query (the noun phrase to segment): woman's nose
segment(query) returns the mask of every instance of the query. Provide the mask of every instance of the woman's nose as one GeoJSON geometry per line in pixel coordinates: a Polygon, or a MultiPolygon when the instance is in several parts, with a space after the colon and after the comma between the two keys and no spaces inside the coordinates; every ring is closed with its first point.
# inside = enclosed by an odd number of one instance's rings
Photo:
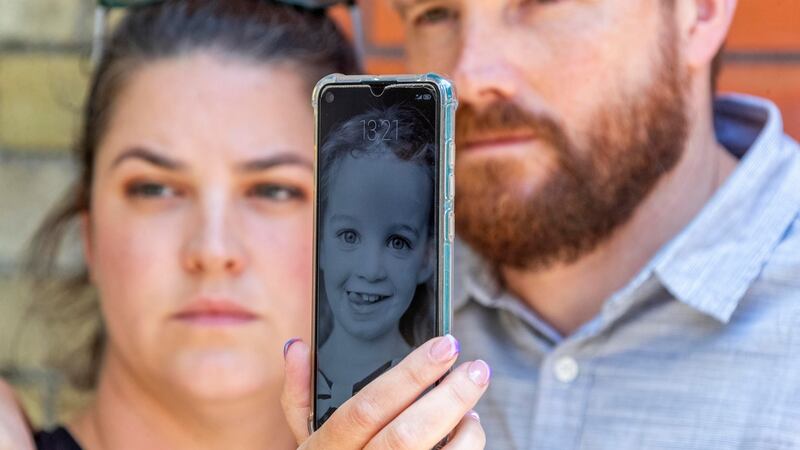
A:
{"type": "Polygon", "coordinates": [[[245,249],[241,242],[241,237],[238,232],[235,219],[227,206],[221,202],[213,202],[198,211],[196,215],[196,220],[189,224],[188,237],[183,257],[185,269],[191,273],[200,274],[207,274],[224,273],[234,275],[241,273],[246,266],[247,258],[245,249]]]}

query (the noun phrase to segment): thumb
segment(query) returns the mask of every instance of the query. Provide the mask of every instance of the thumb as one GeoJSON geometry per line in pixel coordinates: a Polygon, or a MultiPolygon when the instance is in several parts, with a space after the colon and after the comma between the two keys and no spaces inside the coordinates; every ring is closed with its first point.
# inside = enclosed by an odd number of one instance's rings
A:
{"type": "Polygon", "coordinates": [[[309,347],[301,340],[296,338],[288,340],[284,347],[285,367],[284,385],[281,400],[284,414],[291,429],[299,445],[309,437],[308,420],[310,413],[310,405],[311,397],[310,390],[311,368],[309,347]]]}

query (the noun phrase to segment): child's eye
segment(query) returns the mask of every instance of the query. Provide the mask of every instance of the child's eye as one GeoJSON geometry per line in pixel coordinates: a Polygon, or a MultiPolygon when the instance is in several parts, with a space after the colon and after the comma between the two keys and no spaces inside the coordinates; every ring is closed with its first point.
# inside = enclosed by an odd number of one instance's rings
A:
{"type": "Polygon", "coordinates": [[[406,239],[402,237],[398,236],[391,236],[388,242],[389,247],[395,250],[400,250],[411,249],[411,243],[406,239]]]}
{"type": "Polygon", "coordinates": [[[276,184],[262,183],[264,184],[258,184],[249,189],[247,193],[250,196],[281,202],[295,200],[300,200],[306,198],[302,190],[294,187],[276,184]]]}
{"type": "Polygon", "coordinates": [[[126,194],[131,197],[153,198],[158,197],[172,197],[181,194],[175,189],[163,184],[152,182],[138,182],[130,185],[126,188],[126,194]]]}
{"type": "Polygon", "coordinates": [[[343,230],[338,233],[337,236],[340,240],[349,245],[354,245],[358,243],[359,237],[357,233],[353,230],[343,230]]]}

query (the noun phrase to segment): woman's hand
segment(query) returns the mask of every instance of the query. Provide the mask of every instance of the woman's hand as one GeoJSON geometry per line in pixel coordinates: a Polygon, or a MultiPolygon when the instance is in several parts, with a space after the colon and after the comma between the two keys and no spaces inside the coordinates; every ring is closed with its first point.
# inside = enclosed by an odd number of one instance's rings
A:
{"type": "Polygon", "coordinates": [[[30,425],[14,392],[9,385],[0,378],[0,450],[34,450],[34,445],[30,425]]]}
{"type": "Polygon", "coordinates": [[[450,440],[444,448],[450,450],[483,449],[485,437],[477,415],[471,410],[485,391],[489,382],[490,370],[486,363],[480,360],[463,363],[444,378],[441,383],[421,397],[422,393],[444,375],[458,357],[458,344],[451,336],[432,339],[407,356],[402,362],[376,379],[336,410],[320,429],[310,435],[307,427],[310,411],[311,368],[309,347],[303,342],[289,343],[286,354],[286,378],[282,400],[283,408],[290,426],[302,450],[349,450],[362,449],[429,450],[449,434],[450,440]]]}

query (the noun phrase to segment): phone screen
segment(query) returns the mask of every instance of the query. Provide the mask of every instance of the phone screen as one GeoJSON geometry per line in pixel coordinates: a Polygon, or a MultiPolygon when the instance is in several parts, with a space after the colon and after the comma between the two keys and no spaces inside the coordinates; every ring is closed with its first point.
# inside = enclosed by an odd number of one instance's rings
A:
{"type": "Polygon", "coordinates": [[[398,363],[412,350],[437,334],[437,275],[439,267],[437,252],[440,237],[439,198],[439,96],[435,86],[422,83],[400,83],[376,88],[365,85],[329,85],[321,91],[318,104],[317,209],[316,214],[315,359],[314,426],[318,429],[336,409],[370,382],[398,363]]]}

